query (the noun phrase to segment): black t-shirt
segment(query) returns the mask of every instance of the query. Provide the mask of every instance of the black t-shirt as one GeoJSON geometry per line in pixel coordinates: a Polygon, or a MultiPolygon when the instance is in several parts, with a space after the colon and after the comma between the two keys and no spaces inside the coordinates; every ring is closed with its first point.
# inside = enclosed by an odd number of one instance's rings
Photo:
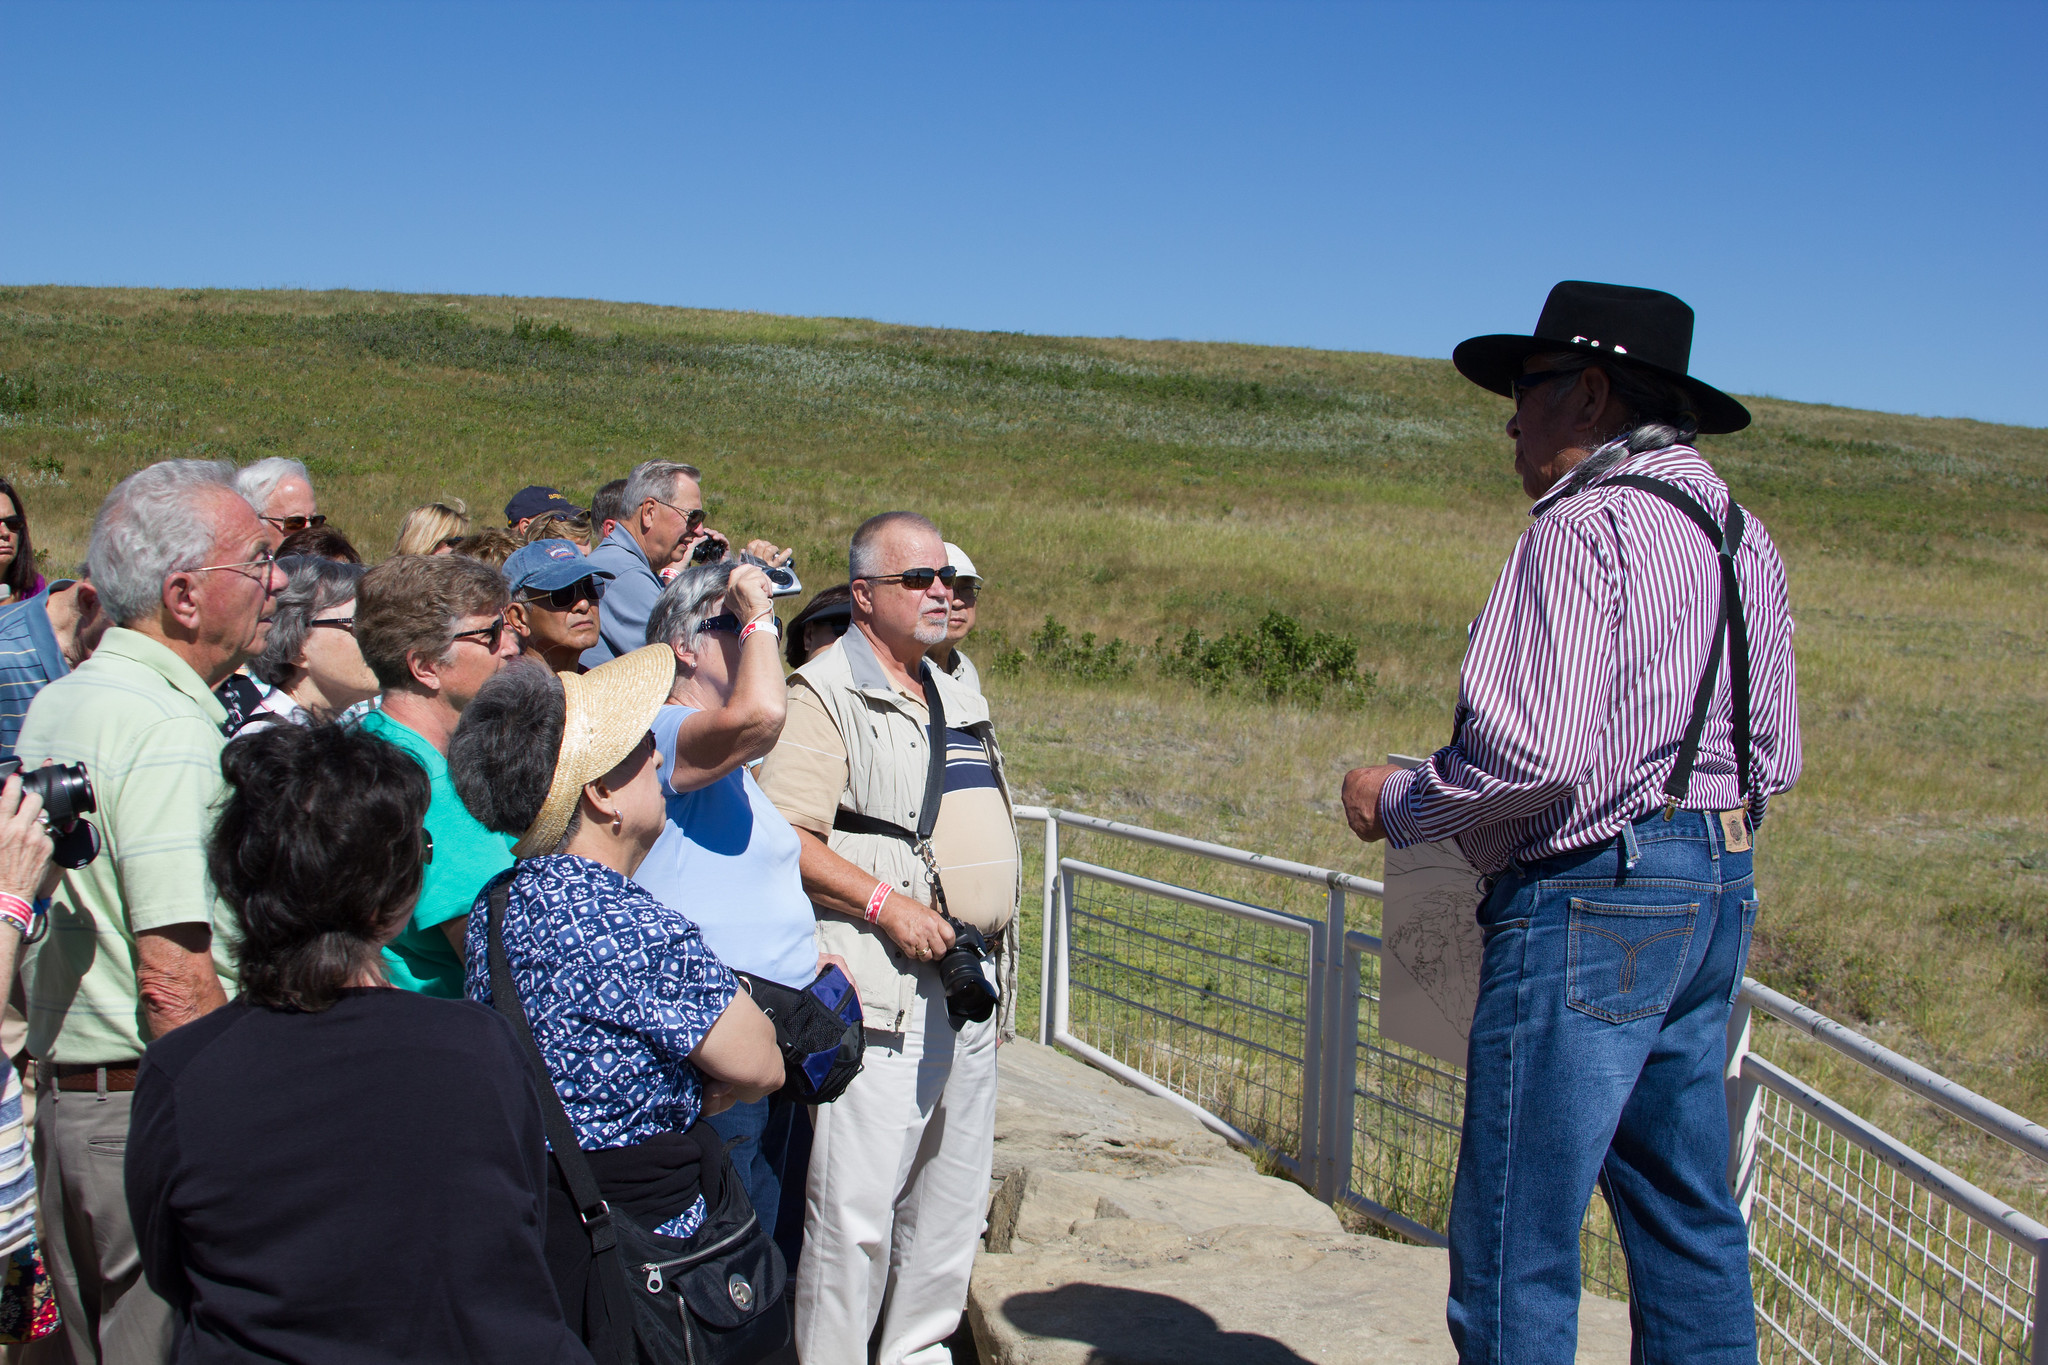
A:
{"type": "Polygon", "coordinates": [[[151,1042],[137,1085],[126,1157],[126,1193],[148,1283],[182,1312],[173,1362],[286,1361],[317,1365],[405,1360],[590,1365],[590,1355],[565,1325],[542,1251],[547,1155],[535,1089],[508,1023],[484,1006],[388,989],[355,989],[320,1014],[285,1012],[238,1001],[151,1042]]]}

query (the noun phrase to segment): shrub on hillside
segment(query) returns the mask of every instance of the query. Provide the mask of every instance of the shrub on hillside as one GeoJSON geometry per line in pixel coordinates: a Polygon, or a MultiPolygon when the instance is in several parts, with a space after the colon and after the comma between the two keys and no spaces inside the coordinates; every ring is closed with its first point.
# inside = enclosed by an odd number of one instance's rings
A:
{"type": "Polygon", "coordinates": [[[1293,618],[1276,611],[1268,614],[1251,632],[1232,632],[1209,639],[1191,627],[1173,649],[1162,639],[1156,646],[1163,675],[1190,681],[1210,692],[1244,691],[1271,701],[1290,701],[1314,707],[1327,702],[1348,708],[1362,704],[1376,683],[1374,674],[1356,669],[1357,640],[1332,632],[1309,630],[1293,618]]]}
{"type": "Polygon", "coordinates": [[[990,668],[999,676],[1016,676],[1027,663],[1043,671],[1092,682],[1113,682],[1127,680],[1135,671],[1137,652],[1116,636],[1100,646],[1093,631],[1074,637],[1067,627],[1049,615],[1043,627],[1028,637],[1029,651],[1009,647],[999,632],[991,639],[995,649],[990,668]]]}

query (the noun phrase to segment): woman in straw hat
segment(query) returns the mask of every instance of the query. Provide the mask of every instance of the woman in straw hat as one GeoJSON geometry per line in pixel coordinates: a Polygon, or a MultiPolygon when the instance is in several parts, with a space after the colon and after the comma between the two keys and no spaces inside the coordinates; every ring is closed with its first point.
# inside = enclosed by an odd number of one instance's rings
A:
{"type": "MultiPolygon", "coordinates": [[[[483,687],[465,710],[448,752],[453,783],[466,806],[490,829],[517,836],[515,868],[493,880],[478,898],[467,944],[467,995],[487,1003],[493,999],[487,947],[491,895],[503,885],[502,939],[512,978],[547,1070],[608,1203],[659,1235],[684,1238],[697,1231],[726,1171],[723,1144],[703,1120],[707,1111],[771,1095],[785,1080],[772,1026],[686,917],[630,880],[665,826],[665,805],[649,723],[670,695],[676,656],[665,646],[648,646],[585,673],[553,675],[535,663],[512,664],[483,687]]],[[[569,1322],[587,1335],[603,1318],[590,1275],[590,1247],[558,1169],[551,1169],[548,1256],[569,1322]]]]}

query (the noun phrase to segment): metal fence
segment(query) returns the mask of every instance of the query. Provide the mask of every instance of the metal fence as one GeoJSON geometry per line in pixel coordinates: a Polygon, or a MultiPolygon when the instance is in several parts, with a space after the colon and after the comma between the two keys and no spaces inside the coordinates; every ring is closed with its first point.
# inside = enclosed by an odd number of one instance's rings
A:
{"type": "MultiPolygon", "coordinates": [[[[1465,1094],[1463,1070],[1384,1038],[1378,1029],[1380,938],[1347,927],[1347,897],[1382,898],[1380,882],[1073,812],[1020,807],[1045,830],[1039,1036],[1144,1089],[1180,1104],[1216,1132],[1270,1154],[1325,1202],[1346,1205],[1415,1242],[1443,1246],[1465,1094]],[[1084,831],[1322,889],[1321,915],[1296,914],[1061,855],[1061,829],[1084,831]]],[[[2041,1330],[2048,1228],[1901,1142],[1750,1049],[1754,1014],[1768,1014],[2029,1155],[2048,1163],[2048,1131],[1749,979],[1730,1020],[1726,1074],[1731,1144],[1729,1180],[1748,1224],[1762,1359],[1792,1362],[2048,1362],[2048,1333],[2041,1330]]],[[[1587,1289],[1625,1299],[1627,1266],[1603,1204],[1594,1197],[1581,1232],[1587,1289]]]]}

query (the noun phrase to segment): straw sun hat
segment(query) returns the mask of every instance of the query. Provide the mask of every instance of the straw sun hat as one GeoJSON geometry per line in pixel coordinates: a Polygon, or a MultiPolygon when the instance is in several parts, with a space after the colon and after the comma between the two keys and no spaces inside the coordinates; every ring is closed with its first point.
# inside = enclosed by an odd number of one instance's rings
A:
{"type": "Polygon", "coordinates": [[[540,812],[512,850],[516,857],[533,857],[550,851],[559,843],[575,812],[583,787],[611,771],[639,744],[671,692],[677,659],[667,645],[650,645],[614,659],[584,674],[559,673],[565,694],[566,708],[562,738],[550,787],[540,812]]]}

